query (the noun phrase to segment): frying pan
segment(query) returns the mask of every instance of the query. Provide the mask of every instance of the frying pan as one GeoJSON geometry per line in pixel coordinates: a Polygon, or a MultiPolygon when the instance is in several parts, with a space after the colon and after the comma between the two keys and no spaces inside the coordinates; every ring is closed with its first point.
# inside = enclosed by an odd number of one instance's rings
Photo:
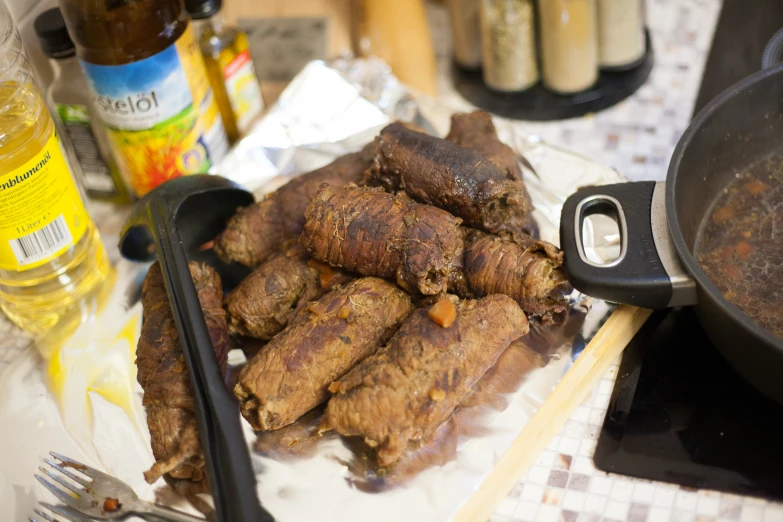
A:
{"type": "Polygon", "coordinates": [[[670,163],[665,183],[641,182],[583,188],[566,200],[561,217],[561,246],[565,253],[564,267],[573,286],[584,293],[607,300],[649,308],[693,306],[702,327],[718,350],[748,382],[778,403],[783,404],[783,340],[758,326],[737,307],[727,301],[701,268],[694,255],[698,233],[719,195],[737,173],[783,148],[783,65],[775,64],[728,88],[699,112],[678,143],[670,163]],[[621,238],[621,254],[614,262],[602,265],[591,262],[585,254],[581,236],[584,219],[591,214],[609,215],[617,221],[621,238]]]}

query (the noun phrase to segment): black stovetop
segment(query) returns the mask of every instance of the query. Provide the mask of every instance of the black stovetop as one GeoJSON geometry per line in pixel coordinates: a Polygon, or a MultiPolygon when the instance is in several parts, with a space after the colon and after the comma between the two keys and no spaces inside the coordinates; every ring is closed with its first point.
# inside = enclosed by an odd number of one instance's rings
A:
{"type": "Polygon", "coordinates": [[[596,467],[605,471],[675,483],[690,487],[722,490],[740,494],[783,499],[783,407],[764,397],[741,378],[722,358],[702,332],[692,308],[655,312],[625,351],[594,458],[596,467]]]}

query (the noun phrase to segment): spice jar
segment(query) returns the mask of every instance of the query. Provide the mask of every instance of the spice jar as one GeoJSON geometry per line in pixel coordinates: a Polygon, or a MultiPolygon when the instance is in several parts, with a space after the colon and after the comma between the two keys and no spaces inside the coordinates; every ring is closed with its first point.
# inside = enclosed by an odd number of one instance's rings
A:
{"type": "Polygon", "coordinates": [[[598,0],[599,62],[601,66],[621,69],[633,65],[641,59],[646,49],[644,23],[644,5],[643,0],[598,0]]]}
{"type": "Polygon", "coordinates": [[[480,9],[484,82],[488,87],[500,91],[521,91],[535,84],[539,78],[536,55],[533,0],[481,0],[480,9]]]}
{"type": "Polygon", "coordinates": [[[539,0],[541,43],[542,75],[545,86],[554,91],[563,94],[573,94],[590,88],[598,80],[598,46],[596,0],[539,0]]]}
{"type": "Polygon", "coordinates": [[[481,66],[481,34],[479,12],[479,0],[448,0],[452,29],[454,56],[455,60],[460,66],[471,69],[475,69],[481,66]]]}

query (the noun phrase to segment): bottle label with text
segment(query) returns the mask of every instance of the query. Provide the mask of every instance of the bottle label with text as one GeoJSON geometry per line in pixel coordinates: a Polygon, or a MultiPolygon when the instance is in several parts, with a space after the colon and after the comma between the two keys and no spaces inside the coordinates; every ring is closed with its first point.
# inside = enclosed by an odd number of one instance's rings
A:
{"type": "Polygon", "coordinates": [[[228,97],[237,122],[237,129],[243,134],[248,131],[251,124],[261,113],[264,107],[261,90],[250,54],[247,50],[238,55],[224,67],[223,72],[228,97]]]}
{"type": "Polygon", "coordinates": [[[0,177],[0,269],[22,271],[42,265],[59,256],[78,242],[84,234],[90,221],[78,190],[72,177],[56,135],[52,133],[44,148],[23,165],[0,177]]]}
{"type": "Polygon", "coordinates": [[[173,45],[150,57],[129,64],[105,66],[82,62],[86,78],[92,87],[97,109],[108,130],[115,158],[136,193],[142,195],[167,180],[182,175],[204,173],[228,152],[228,142],[216,102],[208,81],[199,48],[190,25],[173,45]]]}

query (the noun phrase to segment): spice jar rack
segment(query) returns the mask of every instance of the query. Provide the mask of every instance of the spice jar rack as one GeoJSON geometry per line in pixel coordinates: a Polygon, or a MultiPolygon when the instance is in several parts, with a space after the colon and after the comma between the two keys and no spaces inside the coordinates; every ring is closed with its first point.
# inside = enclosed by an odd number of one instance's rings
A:
{"type": "Polygon", "coordinates": [[[649,75],[654,63],[649,33],[645,28],[646,8],[645,0],[449,0],[455,47],[455,87],[462,95],[480,108],[512,119],[547,120],[575,117],[604,109],[626,98],[642,85],[649,75]]]}
{"type": "Polygon", "coordinates": [[[632,94],[646,81],[653,67],[654,57],[649,32],[646,33],[646,51],[640,60],[623,70],[602,70],[596,83],[588,90],[569,95],[557,94],[545,88],[539,83],[523,91],[517,92],[503,92],[491,89],[484,83],[481,70],[470,70],[455,64],[454,71],[454,82],[456,90],[471,103],[482,109],[500,116],[515,119],[538,121],[543,121],[572,118],[606,109],[618,103],[632,94]]]}

